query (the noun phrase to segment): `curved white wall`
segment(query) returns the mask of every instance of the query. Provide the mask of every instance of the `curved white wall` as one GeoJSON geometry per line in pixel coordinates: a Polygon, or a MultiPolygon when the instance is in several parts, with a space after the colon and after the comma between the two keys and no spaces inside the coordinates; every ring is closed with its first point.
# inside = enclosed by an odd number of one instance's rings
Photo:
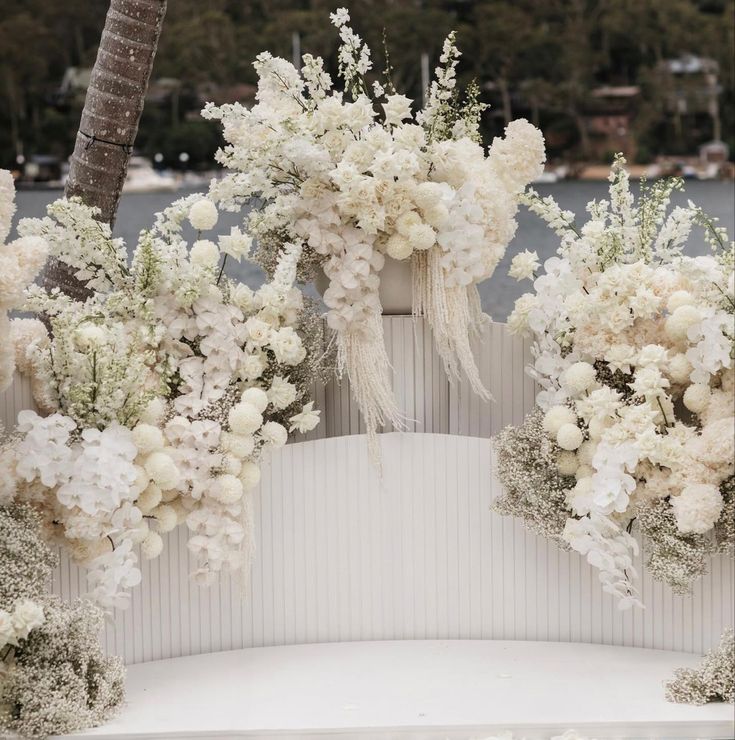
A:
{"type": "MultiPolygon", "coordinates": [[[[576,641],[702,652],[715,643],[724,627],[733,624],[733,561],[717,557],[691,597],[678,597],[645,575],[641,584],[646,610],[620,613],[611,598],[602,593],[595,574],[577,554],[560,552],[554,545],[525,531],[519,522],[491,513],[490,502],[500,491],[493,474],[489,437],[507,424],[520,422],[533,403],[534,386],[522,373],[529,351],[522,341],[508,336],[502,324],[490,326],[478,354],[482,373],[497,402],[483,405],[462,384],[450,386],[432,349],[426,328],[420,325],[414,354],[411,318],[389,317],[384,319],[399,399],[427,434],[390,434],[383,436],[384,478],[381,483],[370,465],[356,410],[344,385],[318,389],[317,399],[325,417],[319,433],[329,438],[291,444],[271,458],[256,498],[257,554],[250,587],[244,592],[227,578],[207,591],[190,584],[185,528],[170,534],[162,558],[143,564],[143,583],[134,591],[130,610],[116,613],[103,638],[108,649],[130,663],[241,647],[343,640],[431,638],[472,638],[576,641]]],[[[55,590],[66,598],[84,593],[84,573],[64,559],[55,576],[55,590]]],[[[21,379],[0,398],[0,414],[8,421],[31,402],[27,380],[21,379]]]]}

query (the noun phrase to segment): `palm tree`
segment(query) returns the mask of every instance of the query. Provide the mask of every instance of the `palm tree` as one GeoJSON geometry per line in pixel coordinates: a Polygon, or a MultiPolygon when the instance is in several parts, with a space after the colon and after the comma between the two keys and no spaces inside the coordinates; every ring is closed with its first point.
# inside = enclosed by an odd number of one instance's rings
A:
{"type": "MultiPolygon", "coordinates": [[[[111,0],[106,19],[82,114],[65,190],[66,197],[78,196],[88,205],[100,208],[100,221],[113,225],[127,171],[128,161],[137,133],[146,93],[166,9],[166,0],[111,0]]],[[[58,287],[64,292],[77,299],[85,297],[84,288],[66,266],[54,260],[49,265],[44,276],[44,283],[47,288],[58,287]]]]}

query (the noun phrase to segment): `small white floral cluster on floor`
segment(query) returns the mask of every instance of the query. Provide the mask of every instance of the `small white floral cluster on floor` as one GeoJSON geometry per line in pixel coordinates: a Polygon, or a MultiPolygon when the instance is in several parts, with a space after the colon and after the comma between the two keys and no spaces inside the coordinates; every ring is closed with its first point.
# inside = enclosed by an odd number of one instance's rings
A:
{"type": "Polygon", "coordinates": [[[522,295],[508,321],[512,330],[534,337],[532,377],[543,387],[536,401],[545,413],[542,426],[556,450],[558,472],[569,481],[565,504],[568,517],[562,538],[600,570],[606,590],[618,597],[621,608],[637,603],[633,563],[638,544],[629,533],[636,519],[650,546],[652,574],[667,581],[676,591],[686,591],[704,568],[704,555],[716,549],[733,551],[733,475],[735,463],[735,373],[733,347],[735,336],[735,297],[733,247],[723,230],[691,203],[667,213],[671,192],[681,184],[674,180],[643,187],[641,201],[634,203],[623,158],[618,158],[612,169],[609,201],[591,202],[587,208],[590,218],[581,228],[550,199],[530,194],[526,202],[562,237],[558,255],[547,260],[541,275],[535,253],[521,253],[513,262],[510,273],[519,278],[534,278],[534,292],[522,295]],[[681,253],[694,225],[702,226],[712,254],[689,258],[681,253]]]}
{"type": "Polygon", "coordinates": [[[201,235],[218,221],[218,210],[210,199],[197,195],[179,201],[157,217],[156,227],[142,234],[129,267],[123,245],[95,221],[95,212],[77,201],[59,201],[49,206],[49,218],[24,220],[18,226],[25,239],[39,239],[50,245],[52,255],[72,266],[92,293],[84,302],[34,286],[26,291],[24,308],[48,316],[51,332],[37,319],[18,319],[10,323],[19,370],[29,374],[39,411],[21,411],[14,440],[0,451],[5,476],[0,488],[0,500],[20,499],[32,502],[43,514],[48,535],[60,541],[89,572],[90,596],[105,607],[124,607],[141,576],[137,554],[153,559],[163,552],[163,535],[183,523],[190,529],[189,548],[197,560],[196,581],[209,584],[220,570],[247,571],[253,551],[251,497],[260,480],[259,460],[264,452],[285,445],[290,432],[310,432],[320,420],[307,396],[323,352],[320,321],[305,314],[302,295],[294,286],[299,248],[285,245],[273,279],[256,291],[223,277],[223,255],[242,257],[249,249],[248,240],[233,232],[221,238],[221,247],[201,235]],[[200,234],[190,247],[180,234],[186,218],[200,234]]]}
{"type": "Polygon", "coordinates": [[[21,237],[9,243],[4,243],[9,234],[15,209],[15,189],[11,173],[6,170],[0,170],[0,392],[6,389],[12,381],[15,368],[15,357],[10,336],[10,324],[7,312],[19,307],[23,300],[23,289],[34,281],[47,258],[48,246],[43,238],[33,237],[21,237]]]}
{"type": "Polygon", "coordinates": [[[515,216],[521,191],[543,171],[544,147],[541,132],[525,120],[513,121],[487,151],[479,141],[479,117],[485,106],[478,102],[479,89],[471,87],[462,101],[455,80],[459,55],[452,34],[447,38],[425,110],[417,112],[413,101],[394,90],[388,81],[369,86],[363,76],[372,68],[370,50],[349,25],[349,12],[344,7],[330,16],[340,35],[339,70],[346,92],[336,90],[320,59],[305,54],[302,69],[264,52],[254,64],[259,78],[256,104],[251,109],[240,105],[206,106],[203,116],[222,121],[227,145],[217,157],[232,173],[212,185],[210,196],[227,207],[238,207],[245,199],[258,198],[262,204],[248,216],[248,233],[259,240],[260,258],[266,267],[284,243],[302,244],[301,267],[306,279],[322,268],[330,283],[323,297],[328,308],[327,321],[337,335],[341,367],[346,369],[370,433],[387,420],[400,429],[402,417],[393,397],[380,320],[379,277],[387,259],[412,260],[415,314],[425,316],[433,328],[437,348],[451,376],[466,373],[476,391],[486,397],[469,345],[469,336],[483,320],[475,285],[492,274],[516,230],[515,216]]]}
{"type": "MultiPolygon", "coordinates": [[[[581,735],[574,730],[568,730],[560,735],[553,736],[549,736],[549,740],[596,740],[593,738],[588,738],[581,735]]],[[[503,732],[498,735],[487,736],[482,738],[478,738],[477,740],[525,740],[525,738],[517,737],[511,732],[507,731],[508,732],[503,732]]]]}

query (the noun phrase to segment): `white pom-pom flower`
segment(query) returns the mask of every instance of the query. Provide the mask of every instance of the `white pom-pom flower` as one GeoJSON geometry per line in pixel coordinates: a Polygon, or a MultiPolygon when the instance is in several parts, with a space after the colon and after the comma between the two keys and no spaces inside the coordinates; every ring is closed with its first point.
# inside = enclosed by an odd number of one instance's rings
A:
{"type": "Polygon", "coordinates": [[[683,403],[686,408],[696,414],[701,414],[708,406],[711,396],[711,390],[709,385],[701,383],[696,383],[687,387],[683,396],[683,403]]]}
{"type": "Polygon", "coordinates": [[[207,198],[202,198],[193,204],[190,209],[188,216],[190,222],[194,229],[201,231],[209,230],[216,225],[218,218],[218,212],[216,207],[212,201],[207,198]]]}
{"type": "Polygon", "coordinates": [[[558,431],[556,437],[557,444],[564,450],[570,451],[579,448],[583,442],[583,436],[582,432],[576,424],[568,423],[561,426],[558,431]]]}
{"type": "Polygon", "coordinates": [[[263,416],[253,404],[242,401],[233,406],[228,415],[228,421],[231,429],[235,434],[244,435],[251,435],[260,428],[263,422],[263,416]]]}
{"type": "Polygon", "coordinates": [[[259,466],[255,463],[251,461],[244,461],[239,477],[245,491],[253,490],[259,484],[261,477],[261,472],[259,466]]]}
{"type": "Polygon", "coordinates": [[[550,436],[556,436],[560,428],[566,424],[576,424],[576,416],[572,410],[566,406],[557,405],[550,408],[546,413],[543,420],[543,428],[550,436]]]}
{"type": "Polygon", "coordinates": [[[140,453],[145,454],[162,449],[165,445],[164,437],[162,432],[158,427],[144,423],[139,423],[133,430],[133,440],[140,453]]]}
{"type": "Polygon", "coordinates": [[[566,369],[562,375],[561,381],[564,388],[572,395],[580,395],[590,388],[594,384],[596,377],[596,372],[593,366],[586,362],[576,362],[566,369]]]}
{"type": "Polygon", "coordinates": [[[280,448],[286,444],[288,433],[285,427],[278,423],[272,421],[264,424],[260,432],[261,439],[263,439],[265,443],[275,448],[280,448]]]}
{"type": "Polygon", "coordinates": [[[245,390],[242,394],[241,399],[243,402],[250,403],[258,412],[262,414],[268,406],[268,394],[262,389],[253,387],[245,390]]]}
{"type": "Polygon", "coordinates": [[[198,240],[192,245],[190,253],[190,259],[192,263],[200,267],[212,268],[219,262],[220,254],[218,247],[214,242],[207,240],[198,240]]]}
{"type": "Polygon", "coordinates": [[[157,451],[150,454],[145,461],[144,466],[152,481],[156,483],[161,490],[168,490],[176,487],[180,481],[180,473],[173,459],[166,453],[162,451],[157,451]]]}

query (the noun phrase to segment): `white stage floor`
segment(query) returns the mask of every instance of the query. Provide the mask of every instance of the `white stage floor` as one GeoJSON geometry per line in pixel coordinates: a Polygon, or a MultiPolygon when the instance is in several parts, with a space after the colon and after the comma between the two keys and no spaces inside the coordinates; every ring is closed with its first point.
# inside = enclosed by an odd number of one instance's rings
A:
{"type": "Polygon", "coordinates": [[[663,684],[678,666],[695,666],[700,658],[688,654],[584,644],[502,641],[391,641],[318,644],[239,650],[133,665],[128,669],[128,704],[116,720],[83,736],[102,738],[322,738],[358,739],[395,738],[418,740],[481,738],[511,730],[517,738],[548,738],[573,728],[588,738],[732,738],[735,734],[732,705],[712,704],[702,707],[671,704],[665,700],[663,684]]]}

